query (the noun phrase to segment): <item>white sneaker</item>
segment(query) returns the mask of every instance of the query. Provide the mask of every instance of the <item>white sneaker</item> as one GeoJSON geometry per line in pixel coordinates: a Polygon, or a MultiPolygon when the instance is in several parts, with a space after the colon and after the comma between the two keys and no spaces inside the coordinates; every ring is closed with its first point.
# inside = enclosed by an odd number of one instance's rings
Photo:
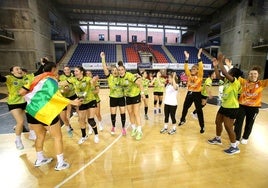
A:
{"type": "Polygon", "coordinates": [[[248,140],[246,139],[242,139],[241,141],[241,145],[242,144],[246,145],[248,142],[248,140]]]}
{"type": "Polygon", "coordinates": [[[93,132],[93,130],[91,126],[89,124],[89,129],[88,133],[90,136],[93,132]]]}
{"type": "Polygon", "coordinates": [[[98,135],[95,135],[94,137],[94,141],[95,143],[99,143],[99,139],[98,135]]]}
{"type": "Polygon", "coordinates": [[[53,159],[54,158],[44,158],[44,159],[40,161],[36,160],[34,165],[35,167],[39,167],[46,164],[50,163],[53,159]]]}
{"type": "Polygon", "coordinates": [[[103,126],[100,122],[99,126],[99,130],[102,131],[103,131],[103,126]]]}
{"type": "Polygon", "coordinates": [[[192,111],[191,114],[194,119],[198,119],[198,117],[196,113],[194,114],[192,111]]]}
{"type": "Polygon", "coordinates": [[[78,142],[79,145],[85,142],[88,138],[88,136],[84,136],[86,137],[82,137],[78,142]]]}
{"type": "Polygon", "coordinates": [[[19,151],[20,150],[24,149],[24,145],[23,145],[21,140],[17,140],[15,141],[16,147],[19,151]]]}
{"type": "Polygon", "coordinates": [[[36,140],[36,135],[34,131],[30,131],[29,134],[28,140],[29,139],[30,140],[34,140],[32,141],[36,140]]]}
{"type": "Polygon", "coordinates": [[[69,168],[70,166],[70,164],[64,161],[64,162],[60,164],[58,162],[56,165],[54,169],[57,171],[63,170],[69,168]]]}

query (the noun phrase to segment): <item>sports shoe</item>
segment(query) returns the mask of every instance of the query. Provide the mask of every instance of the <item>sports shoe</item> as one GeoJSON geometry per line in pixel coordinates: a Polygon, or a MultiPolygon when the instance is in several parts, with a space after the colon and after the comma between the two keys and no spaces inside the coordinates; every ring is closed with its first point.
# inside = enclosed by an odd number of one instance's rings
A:
{"type": "Polygon", "coordinates": [[[176,129],[173,129],[173,128],[169,130],[168,134],[171,135],[175,134],[176,133],[176,129]]]}
{"type": "Polygon", "coordinates": [[[221,139],[217,139],[215,136],[213,139],[208,140],[208,143],[214,145],[222,145],[221,139]]]}
{"type": "Polygon", "coordinates": [[[35,167],[39,167],[46,164],[50,163],[53,159],[54,158],[44,158],[44,159],[40,161],[36,160],[34,165],[35,167]]]}
{"type": "Polygon", "coordinates": [[[16,147],[19,151],[20,150],[24,149],[24,145],[23,145],[21,140],[17,140],[15,141],[16,147]]]}
{"type": "Polygon", "coordinates": [[[154,114],[157,114],[157,110],[155,108],[154,110],[154,114]]]}
{"type": "Polygon", "coordinates": [[[91,126],[89,125],[88,124],[89,129],[88,133],[90,136],[93,132],[93,130],[91,126]]]}
{"type": "Polygon", "coordinates": [[[241,145],[242,144],[246,145],[248,142],[248,140],[246,139],[242,139],[241,141],[241,145]]]}
{"type": "Polygon", "coordinates": [[[167,128],[162,128],[160,131],[161,134],[163,134],[169,131],[168,130],[167,128]]]}
{"type": "Polygon", "coordinates": [[[192,112],[191,114],[194,119],[198,119],[198,118],[197,114],[192,112]]]}
{"type": "Polygon", "coordinates": [[[140,131],[135,131],[137,132],[136,135],[136,140],[141,140],[142,136],[143,133],[140,131]]]}
{"type": "Polygon", "coordinates": [[[114,135],[115,133],[115,127],[112,127],[111,131],[111,135],[114,135]]]}
{"type": "Polygon", "coordinates": [[[178,125],[178,126],[182,126],[181,125],[185,124],[185,121],[180,121],[178,125]]]}
{"type": "Polygon", "coordinates": [[[103,131],[103,126],[100,122],[99,126],[99,130],[102,131],[103,131]]]}
{"type": "Polygon", "coordinates": [[[34,131],[30,131],[29,134],[28,140],[29,139],[30,140],[34,140],[32,141],[36,140],[36,135],[34,131]]]}
{"type": "Polygon", "coordinates": [[[238,153],[240,153],[240,149],[237,147],[232,147],[231,145],[231,147],[223,151],[227,154],[230,155],[232,155],[238,153]]]}
{"type": "Polygon", "coordinates": [[[158,113],[161,114],[161,109],[158,109],[158,113]]]}
{"type": "Polygon", "coordinates": [[[98,135],[95,135],[94,137],[94,141],[95,143],[99,143],[99,139],[98,135]]]}
{"type": "Polygon", "coordinates": [[[68,136],[71,138],[73,135],[73,129],[69,129],[67,132],[68,136]]]}
{"type": "Polygon", "coordinates": [[[124,127],[122,130],[122,135],[125,136],[126,136],[126,129],[124,127]]]}
{"type": "Polygon", "coordinates": [[[137,133],[137,129],[135,128],[136,129],[132,129],[131,136],[134,137],[137,133]]]}
{"type": "Polygon", "coordinates": [[[69,168],[70,167],[69,163],[68,163],[64,161],[64,162],[60,164],[58,162],[56,165],[54,169],[57,171],[63,170],[69,168]]]}
{"type": "Polygon", "coordinates": [[[84,136],[86,137],[81,137],[81,138],[78,142],[79,145],[83,143],[88,139],[88,135],[84,136]]]}
{"type": "Polygon", "coordinates": [[[149,119],[147,114],[145,114],[145,120],[148,120],[149,119]]]}

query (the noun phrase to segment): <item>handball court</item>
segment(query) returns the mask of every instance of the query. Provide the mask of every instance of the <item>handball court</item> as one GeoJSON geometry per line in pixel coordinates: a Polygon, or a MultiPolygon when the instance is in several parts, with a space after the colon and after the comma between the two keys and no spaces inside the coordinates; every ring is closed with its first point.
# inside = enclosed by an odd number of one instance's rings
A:
{"type": "MultiPolygon", "coordinates": [[[[23,133],[22,138],[24,145],[24,150],[17,150],[14,143],[15,137],[12,128],[12,118],[5,103],[6,98],[0,100],[0,131],[0,174],[1,180],[0,187],[8,187],[12,188],[19,187],[100,187],[108,188],[113,187],[149,188],[166,187],[234,187],[245,188],[249,187],[264,188],[268,187],[268,107],[268,89],[266,88],[263,93],[263,106],[258,115],[247,145],[239,145],[241,153],[230,156],[223,153],[223,149],[228,148],[230,143],[225,129],[222,135],[223,145],[209,145],[206,140],[215,137],[215,117],[219,106],[210,103],[203,109],[206,128],[205,134],[200,134],[198,122],[190,114],[194,109],[194,104],[189,110],[185,124],[178,128],[175,135],[162,134],[158,133],[163,126],[164,118],[163,114],[153,114],[153,97],[152,90],[150,91],[149,120],[145,120],[142,115],[143,129],[143,137],[141,141],[137,141],[129,135],[132,129],[128,128],[127,136],[121,136],[121,124],[118,111],[116,134],[112,136],[109,132],[111,128],[109,106],[109,89],[100,89],[101,107],[101,112],[104,124],[104,130],[99,132],[100,142],[96,145],[93,140],[94,136],[90,135],[88,140],[81,145],[76,144],[82,135],[76,117],[71,117],[71,124],[75,130],[72,138],[68,137],[65,127],[62,128],[65,158],[71,165],[69,169],[61,171],[55,171],[56,157],[54,153],[53,141],[48,132],[44,146],[44,152],[47,157],[55,158],[51,163],[37,168],[33,165],[36,159],[34,142],[28,139],[28,133],[23,133]]],[[[186,92],[186,88],[180,88],[178,97],[179,103],[176,117],[178,122],[180,117],[186,92]]],[[[218,95],[218,87],[213,86],[214,96],[218,95]]],[[[0,93],[6,94],[6,87],[1,87],[0,93]]],[[[141,104],[141,115],[143,112],[143,104],[141,104]]]]}

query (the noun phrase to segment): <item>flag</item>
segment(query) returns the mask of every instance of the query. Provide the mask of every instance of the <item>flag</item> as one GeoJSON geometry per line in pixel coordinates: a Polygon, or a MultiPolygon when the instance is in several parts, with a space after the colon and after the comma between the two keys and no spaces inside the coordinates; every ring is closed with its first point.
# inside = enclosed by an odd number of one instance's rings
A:
{"type": "Polygon", "coordinates": [[[39,121],[47,125],[50,125],[51,123],[69,103],[69,99],[66,98],[62,96],[59,90],[57,81],[51,77],[50,78],[48,74],[43,73],[37,77],[36,78],[31,86],[30,92],[25,96],[27,103],[26,109],[27,113],[39,121]]]}

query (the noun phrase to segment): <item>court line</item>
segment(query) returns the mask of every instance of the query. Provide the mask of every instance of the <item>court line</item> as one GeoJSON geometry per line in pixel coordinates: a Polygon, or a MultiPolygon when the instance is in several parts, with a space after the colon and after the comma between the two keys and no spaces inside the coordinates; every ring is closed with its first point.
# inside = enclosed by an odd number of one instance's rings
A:
{"type": "Polygon", "coordinates": [[[67,178],[55,186],[55,188],[58,188],[63,185],[70,180],[80,173],[80,172],[86,168],[90,165],[100,157],[115,144],[122,136],[122,134],[120,134],[114,141],[101,152],[95,157],[81,168],[75,172],[67,178]]]}
{"type": "MultiPolygon", "coordinates": [[[[101,152],[95,157],[81,168],[79,169],[71,175],[55,186],[55,188],[57,188],[63,185],[70,180],[80,173],[80,172],[90,165],[100,157],[114,145],[122,136],[122,134],[120,134],[116,139],[101,152]]],[[[111,114],[107,113],[102,116],[102,118],[103,118],[110,115],[111,114]]],[[[128,125],[124,128],[128,129],[128,125]]]]}

